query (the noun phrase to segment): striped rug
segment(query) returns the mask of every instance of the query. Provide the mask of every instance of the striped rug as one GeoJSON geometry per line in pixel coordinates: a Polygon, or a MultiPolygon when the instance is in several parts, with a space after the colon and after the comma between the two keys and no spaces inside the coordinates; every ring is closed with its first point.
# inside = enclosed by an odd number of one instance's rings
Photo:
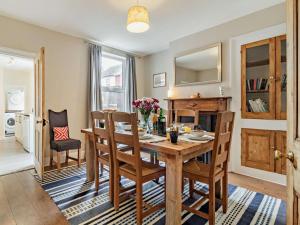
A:
{"type": "MultiPolygon", "coordinates": [[[[86,170],[85,165],[80,168],[73,166],[65,168],[59,173],[52,171],[46,173],[43,181],[38,180],[44,189],[50,196],[67,219],[71,225],[103,224],[118,224],[122,225],[127,224],[135,224],[135,202],[132,197],[121,203],[119,211],[115,211],[108,199],[108,182],[101,184],[101,181],[107,179],[107,172],[100,179],[100,185],[98,193],[95,190],[94,182],[86,182],[86,170]]],[[[238,187],[229,184],[229,194],[228,213],[222,214],[222,207],[218,206],[219,207],[216,213],[216,224],[261,225],[282,225],[286,224],[286,203],[279,199],[238,187]]],[[[150,182],[144,185],[144,201],[152,205],[158,204],[164,200],[163,179],[160,179],[161,184],[150,182]]],[[[165,210],[160,210],[144,218],[143,224],[156,225],[163,225],[165,221],[165,210]]],[[[207,220],[199,217],[186,211],[182,211],[182,224],[188,225],[189,224],[197,225],[208,224],[207,220]]],[[[185,185],[182,201],[191,206],[196,200],[188,197],[188,185],[185,185]]],[[[122,179],[122,186],[129,186],[133,184],[131,180],[122,179]]],[[[207,213],[208,208],[208,204],[206,203],[198,209],[207,213]]],[[[198,189],[207,190],[207,186],[200,183],[196,183],[198,189]]]]}

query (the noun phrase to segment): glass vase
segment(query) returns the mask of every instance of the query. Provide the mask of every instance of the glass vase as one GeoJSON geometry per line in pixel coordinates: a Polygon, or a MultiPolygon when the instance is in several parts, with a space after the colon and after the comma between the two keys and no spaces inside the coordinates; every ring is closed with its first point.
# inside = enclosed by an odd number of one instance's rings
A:
{"type": "Polygon", "coordinates": [[[142,114],[143,118],[143,128],[148,132],[146,133],[151,133],[150,118],[150,112],[148,115],[148,113],[146,114],[142,114]]]}

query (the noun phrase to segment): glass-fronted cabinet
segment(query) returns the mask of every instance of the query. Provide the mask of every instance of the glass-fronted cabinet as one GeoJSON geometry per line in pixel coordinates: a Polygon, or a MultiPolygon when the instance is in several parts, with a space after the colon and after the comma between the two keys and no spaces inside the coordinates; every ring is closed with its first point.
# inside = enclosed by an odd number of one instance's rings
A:
{"type": "Polygon", "coordinates": [[[257,119],[286,119],[286,47],[285,36],[279,36],[243,45],[241,48],[242,70],[241,69],[242,75],[242,118],[257,119]]]}

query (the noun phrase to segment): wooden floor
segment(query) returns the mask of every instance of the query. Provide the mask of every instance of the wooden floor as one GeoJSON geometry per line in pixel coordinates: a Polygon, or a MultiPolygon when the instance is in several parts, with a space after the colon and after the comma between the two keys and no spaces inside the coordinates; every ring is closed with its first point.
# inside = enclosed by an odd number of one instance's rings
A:
{"type": "MultiPolygon", "coordinates": [[[[31,173],[34,171],[25,171],[0,177],[0,225],[11,225],[15,224],[22,225],[63,225],[68,223],[57,207],[47,194],[35,180],[31,173]]],[[[236,174],[230,173],[229,178],[229,183],[255,191],[270,195],[279,198],[286,199],[286,191],[284,186],[236,174]]]]}

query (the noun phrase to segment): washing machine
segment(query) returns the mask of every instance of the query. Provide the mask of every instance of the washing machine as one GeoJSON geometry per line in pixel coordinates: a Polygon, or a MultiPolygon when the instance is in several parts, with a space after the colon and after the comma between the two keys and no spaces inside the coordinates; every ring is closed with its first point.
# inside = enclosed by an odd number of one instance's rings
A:
{"type": "Polygon", "coordinates": [[[5,128],[5,135],[8,136],[14,135],[15,131],[15,113],[5,113],[4,118],[5,122],[4,120],[5,128]]]}
{"type": "Polygon", "coordinates": [[[24,109],[24,91],[22,90],[11,90],[7,92],[7,111],[23,111],[24,109]]]}

